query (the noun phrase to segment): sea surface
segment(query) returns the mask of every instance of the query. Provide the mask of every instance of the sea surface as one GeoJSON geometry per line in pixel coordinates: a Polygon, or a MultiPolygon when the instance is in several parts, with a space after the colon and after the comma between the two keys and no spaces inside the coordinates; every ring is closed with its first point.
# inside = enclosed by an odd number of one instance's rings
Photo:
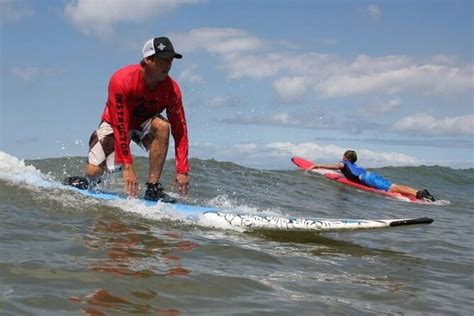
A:
{"type": "MultiPolygon", "coordinates": [[[[336,315],[474,315],[474,309],[474,169],[455,169],[433,166],[379,168],[375,170],[399,183],[427,189],[436,197],[450,202],[426,205],[404,202],[357,190],[296,169],[289,162],[287,170],[256,170],[225,161],[191,159],[192,177],[191,192],[183,203],[217,207],[238,213],[308,217],[373,219],[382,218],[431,217],[433,224],[407,228],[394,228],[359,232],[317,233],[289,233],[247,232],[211,228],[157,206],[153,208],[143,206],[136,199],[119,202],[96,200],[60,186],[64,176],[82,174],[85,158],[77,157],[24,161],[0,151],[0,315],[336,315]]],[[[175,160],[167,160],[162,182],[170,191],[175,160]]],[[[142,184],[147,180],[147,158],[136,157],[136,168],[142,184]]],[[[107,179],[103,189],[120,192],[123,186],[121,175],[107,179]]]]}

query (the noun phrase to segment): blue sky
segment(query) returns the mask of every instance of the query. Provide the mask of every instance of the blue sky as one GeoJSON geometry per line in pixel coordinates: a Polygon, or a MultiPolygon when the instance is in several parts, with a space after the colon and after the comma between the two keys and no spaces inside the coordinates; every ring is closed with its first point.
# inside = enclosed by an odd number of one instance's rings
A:
{"type": "MultiPolygon", "coordinates": [[[[248,167],[285,169],[293,168],[289,159],[296,154],[322,163],[338,160],[347,148],[358,150],[360,164],[369,167],[412,165],[439,165],[457,168],[474,167],[474,120],[473,1],[403,1],[229,0],[225,1],[171,0],[101,0],[24,1],[0,0],[0,63],[1,67],[0,150],[22,159],[74,156],[86,156],[89,135],[98,123],[104,106],[109,76],[122,66],[139,62],[144,41],[156,36],[168,36],[183,59],[174,61],[171,75],[181,84],[189,130],[191,157],[234,162],[248,167]]],[[[146,155],[139,148],[133,147],[134,155],[146,155]]]]}

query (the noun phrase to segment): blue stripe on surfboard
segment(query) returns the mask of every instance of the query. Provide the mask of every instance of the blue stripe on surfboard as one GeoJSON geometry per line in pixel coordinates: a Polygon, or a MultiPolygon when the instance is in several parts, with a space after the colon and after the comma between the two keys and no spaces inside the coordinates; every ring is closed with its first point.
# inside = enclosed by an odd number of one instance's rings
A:
{"type": "MultiPolygon", "coordinates": [[[[215,212],[220,211],[219,209],[210,207],[198,206],[177,203],[171,204],[152,201],[141,199],[136,199],[141,203],[147,206],[151,207],[155,206],[159,204],[166,205],[173,208],[177,211],[181,213],[192,215],[197,215],[202,214],[206,212],[215,212]]],[[[75,191],[80,192],[81,194],[103,200],[125,200],[128,199],[116,193],[100,191],[75,189],[75,191]]]]}

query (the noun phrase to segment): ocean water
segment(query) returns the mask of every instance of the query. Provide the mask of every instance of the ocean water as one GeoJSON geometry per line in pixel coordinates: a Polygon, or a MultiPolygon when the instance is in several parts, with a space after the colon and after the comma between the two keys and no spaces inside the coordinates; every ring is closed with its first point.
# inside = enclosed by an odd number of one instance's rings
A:
{"type": "MultiPolygon", "coordinates": [[[[78,157],[23,161],[0,151],[0,315],[360,315],[474,315],[474,245],[473,232],[474,198],[474,169],[460,170],[434,166],[380,168],[375,170],[399,183],[427,189],[436,197],[451,202],[434,205],[421,205],[394,200],[354,189],[290,167],[286,170],[255,170],[227,162],[191,159],[192,177],[191,191],[184,203],[225,208],[240,213],[342,218],[387,218],[432,217],[433,224],[409,228],[337,233],[242,232],[207,227],[164,208],[148,208],[132,200],[123,202],[99,201],[65,189],[59,184],[64,176],[82,174],[84,158],[78,157]]],[[[140,179],[145,183],[147,172],[147,158],[136,157],[136,167],[140,179]]],[[[174,160],[166,162],[162,183],[169,189],[173,174],[174,160]]],[[[107,179],[106,189],[119,192],[122,186],[121,175],[107,179]]]]}

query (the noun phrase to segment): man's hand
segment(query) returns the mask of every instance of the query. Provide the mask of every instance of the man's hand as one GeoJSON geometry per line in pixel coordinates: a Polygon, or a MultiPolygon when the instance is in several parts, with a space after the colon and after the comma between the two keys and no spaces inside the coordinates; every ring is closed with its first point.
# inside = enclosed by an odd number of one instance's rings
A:
{"type": "Polygon", "coordinates": [[[124,167],[123,173],[124,187],[125,191],[129,196],[130,197],[136,198],[138,193],[138,185],[137,178],[133,165],[129,164],[125,164],[124,167]]]}
{"type": "Polygon", "coordinates": [[[190,176],[186,173],[178,173],[175,178],[173,184],[175,188],[177,187],[179,192],[181,196],[185,196],[188,194],[189,190],[190,176]]]}

